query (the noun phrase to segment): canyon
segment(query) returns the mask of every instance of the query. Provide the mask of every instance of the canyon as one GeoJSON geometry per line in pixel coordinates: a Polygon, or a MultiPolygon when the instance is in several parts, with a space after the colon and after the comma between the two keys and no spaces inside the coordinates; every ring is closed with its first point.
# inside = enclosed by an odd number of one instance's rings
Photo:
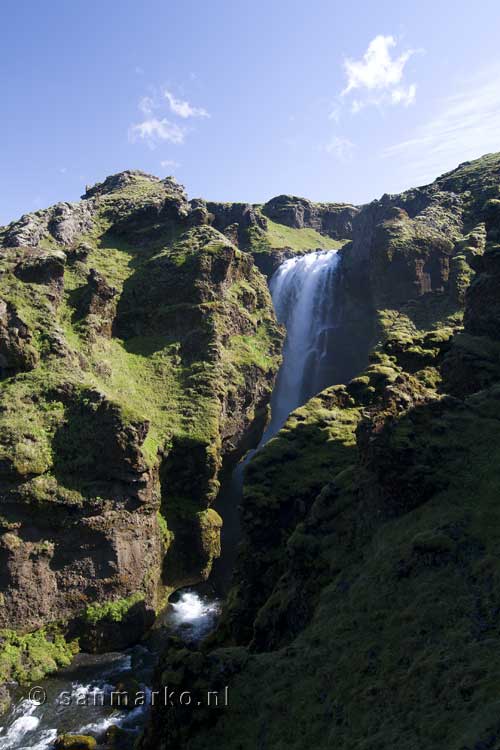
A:
{"type": "Polygon", "coordinates": [[[220,488],[242,465],[241,530],[222,610],[209,632],[194,640],[175,630],[164,637],[152,684],[205,691],[229,689],[230,706],[154,706],[139,743],[142,750],[188,748],[386,748],[497,748],[500,738],[496,690],[500,567],[498,530],[500,374],[500,154],[490,154],[439,177],[432,184],[358,206],[281,195],[261,205],[190,200],[174,178],[162,180],[138,171],[125,171],[87,189],[80,203],[64,203],[27,215],[0,230],[0,556],[0,675],[2,683],[30,684],[70,664],[77,651],[98,654],[130,648],[145,638],[175,592],[210,581],[221,552],[220,488]]]}

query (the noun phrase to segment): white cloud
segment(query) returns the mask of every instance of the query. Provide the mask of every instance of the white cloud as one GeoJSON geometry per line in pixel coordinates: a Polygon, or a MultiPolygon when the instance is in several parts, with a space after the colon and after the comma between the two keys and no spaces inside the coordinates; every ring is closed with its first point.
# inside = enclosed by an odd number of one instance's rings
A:
{"type": "Polygon", "coordinates": [[[173,160],[164,160],[160,161],[160,166],[165,169],[172,168],[172,169],[176,168],[180,166],[179,163],[173,160]]]}
{"type": "Polygon", "coordinates": [[[347,83],[340,96],[345,96],[354,91],[363,92],[364,96],[359,96],[352,102],[351,112],[356,113],[368,105],[381,105],[387,103],[409,105],[415,102],[416,94],[416,84],[405,85],[403,81],[405,65],[415,51],[410,48],[394,59],[391,55],[391,48],[397,45],[394,36],[378,35],[370,42],[366,51],[361,60],[353,60],[348,58],[344,60],[344,69],[347,79],[347,83]]]}
{"type": "Polygon", "coordinates": [[[174,97],[174,95],[169,91],[165,89],[164,95],[168,102],[172,112],[178,116],[185,119],[192,117],[210,117],[209,113],[203,108],[193,107],[189,102],[180,100],[174,97]]]}
{"type": "Polygon", "coordinates": [[[443,172],[453,168],[461,162],[475,158],[489,151],[496,151],[500,149],[500,89],[498,85],[500,66],[496,66],[484,71],[473,79],[468,80],[456,93],[445,98],[441,103],[434,117],[416,129],[411,138],[387,148],[382,152],[383,157],[403,160],[408,173],[409,183],[413,181],[419,184],[430,181],[443,172]]]}
{"type": "Polygon", "coordinates": [[[355,148],[354,144],[347,138],[339,136],[334,136],[325,147],[326,152],[336,157],[340,161],[346,161],[351,157],[353,149],[355,148]]]}
{"type": "Polygon", "coordinates": [[[407,88],[403,87],[399,87],[392,90],[391,95],[391,99],[394,104],[402,103],[404,106],[408,106],[414,103],[416,98],[416,84],[410,84],[407,88]]]}
{"type": "Polygon", "coordinates": [[[167,141],[176,144],[183,144],[185,136],[185,130],[176,124],[170,122],[165,118],[161,120],[153,117],[130,127],[129,132],[129,139],[132,143],[138,140],[145,140],[152,149],[160,141],[167,141]]]}
{"type": "Polygon", "coordinates": [[[378,35],[370,43],[362,59],[358,61],[347,59],[343,62],[348,81],[343,93],[345,94],[356,88],[383,89],[399,84],[402,79],[404,66],[414,51],[408,50],[395,59],[391,59],[390,48],[396,45],[395,37],[378,35]]]}

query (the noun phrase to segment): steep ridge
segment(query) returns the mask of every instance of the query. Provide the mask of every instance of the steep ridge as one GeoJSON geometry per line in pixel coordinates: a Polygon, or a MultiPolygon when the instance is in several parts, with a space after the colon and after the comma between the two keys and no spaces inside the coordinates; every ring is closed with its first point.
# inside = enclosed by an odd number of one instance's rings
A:
{"type": "Polygon", "coordinates": [[[25,216],[0,231],[0,430],[1,536],[0,679],[31,680],[68,662],[78,645],[87,650],[121,649],[139,638],[173,589],[206,578],[219,551],[220,518],[210,506],[218,491],[220,471],[258,441],[268,418],[268,403],[280,357],[283,334],[275,318],[266,282],[251,259],[208,223],[206,215],[193,211],[181,186],[171,179],[161,180],[139,172],[124,172],[88,189],[80,204],[63,204],[25,216]]]}
{"type": "Polygon", "coordinates": [[[500,738],[498,707],[499,547],[500,415],[500,153],[458,167],[429,186],[382,199],[362,208],[352,220],[352,241],[341,250],[337,355],[346,359],[338,384],[325,390],[291,415],[282,430],[252,459],[246,474],[242,522],[243,536],[232,588],[217,631],[195,648],[170,639],[156,678],[158,685],[169,684],[194,696],[191,704],[155,708],[142,748],[294,748],[317,747],[430,750],[497,748],[500,738]],[[196,700],[210,690],[229,695],[229,704],[213,708],[196,700]]]}

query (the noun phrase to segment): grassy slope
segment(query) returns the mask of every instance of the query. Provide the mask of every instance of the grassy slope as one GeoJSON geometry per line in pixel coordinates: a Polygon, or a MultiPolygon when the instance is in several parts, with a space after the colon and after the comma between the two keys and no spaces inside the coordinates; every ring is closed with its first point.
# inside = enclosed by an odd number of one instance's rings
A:
{"type": "Polygon", "coordinates": [[[298,229],[279,224],[267,218],[268,229],[266,235],[267,240],[272,248],[290,248],[295,251],[299,251],[315,249],[339,249],[345,243],[323,235],[311,228],[306,228],[298,229]]]}
{"type": "MultiPolygon", "coordinates": [[[[371,509],[352,484],[324,495],[312,512],[321,531],[315,555],[327,561],[331,581],[322,589],[314,617],[289,647],[250,657],[241,676],[231,683],[231,709],[224,712],[214,730],[188,747],[219,748],[227,736],[238,736],[235,748],[252,749],[265,736],[268,747],[301,749],[307,746],[382,749],[396,746],[405,750],[473,747],[492,736],[498,728],[498,678],[500,674],[497,647],[500,570],[500,513],[497,500],[500,483],[498,433],[500,410],[497,393],[481,397],[466,415],[449,414],[438,421],[429,420],[428,429],[448,428],[432,448],[443,458],[439,469],[450,484],[424,505],[399,517],[376,524],[368,534],[362,525],[374,523],[371,509]]],[[[287,545],[293,561],[294,545],[292,538],[287,545]]],[[[319,536],[310,529],[311,545],[319,536]]]]}
{"type": "MultiPolygon", "coordinates": [[[[73,354],[78,357],[78,367],[75,360],[42,356],[40,366],[34,371],[3,382],[1,387],[9,396],[12,407],[21,399],[49,385],[65,380],[78,383],[82,388],[96,388],[111,400],[120,404],[131,419],[149,419],[150,427],[145,447],[150,463],[156,462],[156,448],[168,444],[173,435],[187,435],[209,441],[218,439],[218,406],[211,397],[184,387],[189,374],[179,355],[179,338],[163,335],[139,336],[125,341],[115,336],[110,339],[101,336],[89,343],[84,322],[75,318],[75,302],[86,286],[87,268],[96,268],[120,294],[127,282],[160,255],[173,256],[180,275],[193,252],[188,235],[178,246],[161,239],[148,243],[144,249],[131,246],[124,240],[109,234],[110,222],[105,219],[107,213],[122,201],[146,199],[160,189],[146,180],[143,190],[134,185],[104,198],[95,232],[80,238],[92,248],[85,267],[79,264],[66,268],[64,296],[55,320],[52,309],[45,299],[45,289],[39,285],[21,283],[12,275],[10,259],[1,262],[5,269],[0,282],[0,295],[15,304],[20,315],[34,331],[35,342],[43,353],[43,338],[47,331],[60,329],[73,354]]],[[[237,365],[255,362],[259,368],[267,369],[276,365],[269,353],[269,338],[268,321],[258,311],[254,314],[243,310],[251,318],[257,329],[257,335],[231,340],[222,365],[204,368],[201,376],[217,390],[217,381],[230,375],[236,376],[237,365]]],[[[7,405],[0,427],[8,431],[10,427],[15,428],[15,437],[11,442],[11,449],[21,451],[26,422],[32,419],[39,426],[38,433],[40,444],[36,452],[45,455],[48,449],[41,449],[44,442],[42,423],[50,430],[49,424],[55,421],[37,413],[38,407],[29,408],[25,413],[7,405]],[[18,418],[22,424],[16,427],[13,422],[18,418]]],[[[242,281],[227,290],[227,301],[239,307],[242,281]]],[[[225,309],[219,313],[214,309],[215,324],[224,325],[225,309]]],[[[218,248],[203,247],[203,252],[217,252],[218,248]]],[[[47,248],[56,244],[45,241],[47,248]]],[[[31,430],[30,439],[36,437],[31,430]]]]}

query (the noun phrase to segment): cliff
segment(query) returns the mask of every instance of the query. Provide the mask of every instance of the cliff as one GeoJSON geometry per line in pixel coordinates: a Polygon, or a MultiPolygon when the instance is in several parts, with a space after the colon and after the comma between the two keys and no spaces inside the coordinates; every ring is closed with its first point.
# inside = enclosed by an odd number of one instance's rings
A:
{"type": "Polygon", "coordinates": [[[28,215],[0,230],[0,598],[0,679],[31,680],[67,661],[76,648],[99,650],[124,647],[140,638],[173,588],[206,578],[219,551],[220,518],[210,506],[217,493],[222,465],[228,466],[258,440],[268,418],[268,401],[279,362],[283,332],[276,322],[267,285],[249,254],[242,253],[191,206],[181,186],[138,172],[124,172],[88,189],[80,203],[64,203],[28,215]]]}
{"type": "Polygon", "coordinates": [[[174,685],[177,691],[228,690],[229,707],[179,706],[155,709],[143,742],[143,748],[297,748],[314,747],[446,750],[496,748],[500,740],[497,687],[499,591],[500,384],[500,153],[461,166],[430,185],[365,205],[353,216],[351,241],[343,247],[338,309],[339,321],[339,384],[326,390],[291,415],[281,432],[252,459],[246,474],[243,509],[243,536],[233,583],[218,630],[196,648],[170,639],[156,677],[156,683],[174,685]]]}

